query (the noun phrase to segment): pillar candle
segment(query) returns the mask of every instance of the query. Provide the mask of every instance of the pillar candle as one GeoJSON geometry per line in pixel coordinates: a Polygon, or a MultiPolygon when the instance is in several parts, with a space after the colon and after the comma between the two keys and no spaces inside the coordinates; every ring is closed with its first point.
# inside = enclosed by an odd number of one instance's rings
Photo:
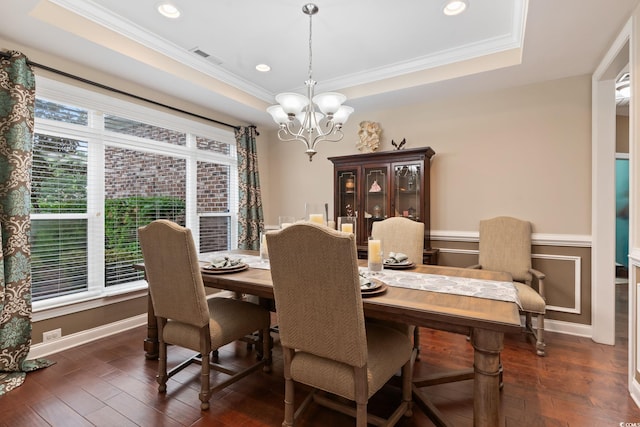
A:
{"type": "Polygon", "coordinates": [[[341,230],[342,232],[353,233],[353,224],[349,223],[344,223],[346,224],[341,224],[341,230]]]}
{"type": "Polygon", "coordinates": [[[377,263],[382,263],[381,244],[381,240],[368,240],[368,258],[370,262],[377,263]]]}
{"type": "Polygon", "coordinates": [[[324,225],[324,218],[323,214],[310,214],[309,217],[309,221],[315,223],[319,224],[324,225]]]}

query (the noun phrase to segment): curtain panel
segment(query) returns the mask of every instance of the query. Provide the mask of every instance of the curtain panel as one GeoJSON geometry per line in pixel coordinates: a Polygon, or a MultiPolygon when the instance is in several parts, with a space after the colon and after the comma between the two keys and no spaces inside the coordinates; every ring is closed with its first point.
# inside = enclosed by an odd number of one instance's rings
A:
{"type": "Polygon", "coordinates": [[[30,256],[30,178],[32,159],[32,146],[34,126],[35,78],[27,59],[22,53],[12,51],[0,59],[0,231],[2,246],[0,257],[0,395],[20,386],[25,378],[25,372],[51,365],[49,361],[43,359],[27,361],[31,340],[31,279],[30,256]]]}
{"type": "Polygon", "coordinates": [[[264,221],[259,178],[256,144],[256,138],[257,132],[254,126],[236,128],[235,134],[238,156],[239,207],[238,230],[238,249],[258,250],[260,232],[264,226],[264,221]]]}

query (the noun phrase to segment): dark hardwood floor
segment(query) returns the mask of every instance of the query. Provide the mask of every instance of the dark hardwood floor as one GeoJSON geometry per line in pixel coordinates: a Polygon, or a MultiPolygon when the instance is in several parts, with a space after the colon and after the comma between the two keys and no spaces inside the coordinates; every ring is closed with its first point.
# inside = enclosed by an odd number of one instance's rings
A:
{"type": "MultiPolygon", "coordinates": [[[[234,427],[280,426],[283,418],[283,397],[282,360],[276,336],[273,372],[253,374],[212,397],[210,411],[200,411],[198,396],[198,366],[194,364],[169,380],[167,395],[158,394],[155,379],[157,361],[145,360],[142,348],[145,328],[139,328],[49,356],[57,365],[29,374],[24,385],[0,398],[0,426],[28,426],[201,426],[234,427]]],[[[547,357],[536,357],[533,345],[522,335],[507,335],[502,357],[505,374],[502,401],[507,426],[618,426],[622,423],[640,423],[640,411],[629,396],[627,389],[627,285],[617,285],[618,301],[616,346],[599,345],[588,339],[553,333],[546,333],[547,357]]],[[[416,368],[417,373],[471,367],[473,351],[465,337],[421,328],[422,357],[416,368]]],[[[472,426],[472,380],[425,389],[439,408],[457,426],[472,426]]],[[[353,426],[353,419],[312,404],[299,426],[353,426]]],[[[388,385],[370,401],[370,411],[384,416],[399,396],[398,390],[388,385]]],[[[256,355],[242,343],[226,346],[221,352],[221,361],[240,364],[250,363],[256,355]]],[[[417,407],[412,418],[402,420],[397,426],[408,427],[433,425],[417,407]]],[[[170,347],[170,360],[177,361],[188,354],[182,350],[170,347]]]]}

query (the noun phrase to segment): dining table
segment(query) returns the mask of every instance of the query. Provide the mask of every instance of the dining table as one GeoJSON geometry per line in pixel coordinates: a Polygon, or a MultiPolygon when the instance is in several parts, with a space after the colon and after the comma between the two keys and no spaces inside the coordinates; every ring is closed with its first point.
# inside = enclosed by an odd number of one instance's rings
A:
{"type": "MultiPolygon", "coordinates": [[[[477,427],[493,427],[505,425],[501,404],[501,363],[500,358],[505,333],[518,333],[522,331],[518,302],[452,293],[445,291],[436,291],[397,286],[390,284],[385,290],[362,299],[365,317],[396,322],[466,335],[474,350],[474,362],[468,373],[460,373],[459,379],[473,378],[473,425],[477,427]]],[[[236,269],[228,274],[209,274],[203,269],[203,282],[206,287],[230,291],[238,295],[244,294],[255,296],[268,307],[273,307],[274,291],[268,264],[260,265],[254,262],[252,267],[241,270],[236,269]]],[[[511,283],[511,275],[505,272],[430,265],[415,265],[408,271],[433,277],[454,280],[470,280],[511,283]]],[[[439,426],[450,426],[448,422],[430,401],[422,389],[427,385],[434,384],[430,378],[413,377],[413,401],[439,426]]],[[[144,344],[145,356],[150,359],[158,358],[158,331],[152,303],[149,296],[147,335],[144,344]]],[[[255,251],[234,251],[227,254],[236,257],[246,257],[259,260],[255,251]]],[[[201,258],[203,267],[213,254],[202,254],[201,258]]],[[[137,263],[133,267],[144,272],[144,263],[137,263]]],[[[360,269],[366,271],[366,260],[360,260],[360,269]]],[[[402,286],[402,275],[394,281],[402,286]]]]}

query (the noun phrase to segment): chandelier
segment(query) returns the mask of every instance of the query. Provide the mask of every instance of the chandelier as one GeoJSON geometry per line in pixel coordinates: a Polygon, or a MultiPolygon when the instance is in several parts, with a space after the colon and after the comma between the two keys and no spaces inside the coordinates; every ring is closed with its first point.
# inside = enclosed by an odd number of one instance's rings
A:
{"type": "Polygon", "coordinates": [[[306,146],[306,152],[311,162],[316,152],[315,146],[322,141],[337,142],[343,138],[342,126],[347,120],[350,114],[354,111],[352,107],[341,105],[347,99],[342,93],[328,92],[314,95],[314,87],[317,83],[312,77],[312,16],[318,12],[318,7],[314,4],[309,3],[302,7],[303,12],[309,16],[309,59],[308,78],[305,82],[307,90],[307,97],[297,93],[280,93],[275,98],[278,103],[267,108],[274,120],[279,125],[278,138],[282,141],[302,141],[306,146]]]}

